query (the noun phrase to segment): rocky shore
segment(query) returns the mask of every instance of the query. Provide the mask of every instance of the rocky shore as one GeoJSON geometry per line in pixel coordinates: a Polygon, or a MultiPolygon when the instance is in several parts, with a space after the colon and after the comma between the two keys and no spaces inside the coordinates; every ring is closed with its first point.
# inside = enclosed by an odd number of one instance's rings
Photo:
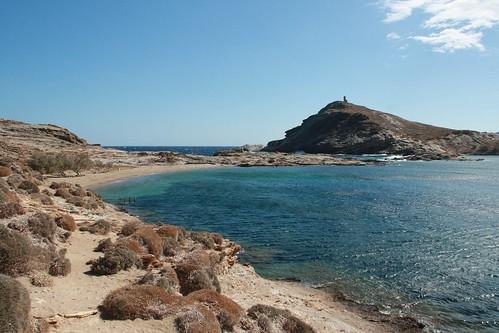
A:
{"type": "Polygon", "coordinates": [[[0,316],[1,332],[85,332],[97,330],[104,332],[172,332],[185,333],[252,332],[256,333],[343,332],[419,332],[423,327],[412,319],[386,316],[370,311],[361,311],[323,291],[309,288],[295,282],[263,280],[251,267],[238,262],[239,245],[218,234],[203,232],[194,232],[172,225],[150,225],[102,201],[98,195],[88,189],[113,181],[149,174],[228,165],[303,165],[314,164],[363,165],[363,162],[342,160],[330,155],[304,156],[272,153],[228,152],[212,157],[204,157],[171,153],[146,153],[132,154],[91,145],[71,132],[52,125],[35,126],[3,120],[0,127],[0,316]],[[70,158],[59,159],[61,153],[91,156],[91,162],[81,177],[68,170],[64,176],[40,173],[31,167],[47,169],[52,160],[68,162],[70,158]],[[33,162],[33,155],[40,153],[37,160],[33,162]]]}

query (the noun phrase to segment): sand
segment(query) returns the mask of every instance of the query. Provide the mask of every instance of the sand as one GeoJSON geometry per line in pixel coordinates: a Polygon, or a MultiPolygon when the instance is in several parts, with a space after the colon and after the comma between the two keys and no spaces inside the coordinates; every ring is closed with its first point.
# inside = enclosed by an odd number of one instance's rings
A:
{"type": "MultiPolygon", "coordinates": [[[[72,235],[68,242],[59,246],[67,248],[67,256],[73,265],[69,276],[54,278],[54,285],[50,287],[36,287],[31,285],[26,277],[19,280],[27,287],[31,295],[33,316],[49,319],[53,322],[50,332],[175,332],[173,325],[173,318],[162,320],[109,321],[103,320],[95,310],[109,292],[123,286],[133,283],[146,272],[139,270],[122,271],[112,276],[94,276],[86,274],[89,267],[86,262],[101,255],[93,251],[99,240],[108,237],[117,238],[116,233],[124,222],[132,217],[108,204],[99,212],[90,211],[67,204],[63,199],[55,197],[55,207],[50,208],[51,212],[70,212],[78,224],[103,218],[115,224],[115,230],[107,237],[94,235],[77,230],[72,235]],[[64,315],[93,311],[95,313],[82,318],[65,318],[64,315]]],[[[294,314],[308,323],[320,333],[345,332],[389,332],[394,330],[384,324],[367,320],[357,313],[351,312],[340,302],[336,302],[324,292],[295,283],[267,280],[257,275],[252,267],[237,263],[219,276],[223,293],[234,300],[246,309],[257,304],[266,304],[289,310],[294,314]]],[[[105,174],[88,175],[80,177],[57,179],[57,181],[71,181],[85,186],[94,187],[107,183],[132,177],[157,173],[188,170],[207,166],[195,165],[187,166],[147,166],[118,170],[105,174]]],[[[36,207],[31,203],[24,202],[28,206],[36,207]]],[[[50,183],[55,179],[48,179],[46,185],[50,183]]]]}

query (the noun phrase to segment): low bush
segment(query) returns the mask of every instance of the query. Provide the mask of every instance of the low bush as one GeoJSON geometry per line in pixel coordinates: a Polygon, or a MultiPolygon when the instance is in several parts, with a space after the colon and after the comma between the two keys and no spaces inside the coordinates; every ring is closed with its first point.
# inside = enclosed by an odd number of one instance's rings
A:
{"type": "Polygon", "coordinates": [[[142,225],[142,223],[138,220],[134,220],[128,221],[124,224],[121,230],[120,234],[124,236],[129,236],[136,232],[142,225]]]}
{"type": "Polygon", "coordinates": [[[26,333],[31,332],[31,314],[30,316],[31,304],[29,294],[27,290],[16,280],[8,276],[0,274],[0,328],[1,332],[10,333],[26,333]]]}
{"type": "Polygon", "coordinates": [[[18,203],[6,202],[0,202],[0,219],[4,219],[12,217],[16,215],[21,215],[25,213],[25,211],[22,206],[18,203]]]}
{"type": "Polygon", "coordinates": [[[58,227],[59,227],[67,231],[73,232],[75,231],[77,226],[75,221],[73,217],[71,215],[65,214],[60,216],[56,217],[55,221],[58,227]]]}
{"type": "Polygon", "coordinates": [[[191,232],[190,234],[190,238],[194,241],[198,243],[202,244],[205,249],[215,249],[217,245],[221,245],[223,241],[223,238],[220,234],[207,232],[191,232]]]}
{"type": "Polygon", "coordinates": [[[109,238],[105,238],[107,239],[100,240],[97,246],[94,250],[96,252],[105,252],[110,249],[114,246],[112,240],[109,238]]]}
{"type": "Polygon", "coordinates": [[[175,270],[179,279],[180,285],[180,293],[184,295],[188,295],[192,292],[203,289],[211,289],[220,292],[221,290],[219,281],[212,268],[198,265],[192,262],[182,262],[176,266],[175,270]]]}
{"type": "Polygon", "coordinates": [[[162,319],[177,312],[183,302],[181,297],[168,293],[160,287],[151,285],[133,285],[118,289],[108,294],[100,306],[99,309],[104,319],[126,320],[131,319],[162,319]]]}
{"type": "Polygon", "coordinates": [[[137,254],[122,246],[114,246],[106,251],[103,256],[92,262],[91,267],[91,273],[95,275],[110,275],[115,274],[122,270],[127,270],[133,267],[142,268],[142,263],[141,259],[137,255],[137,254]]]}
{"type": "Polygon", "coordinates": [[[133,252],[139,255],[142,255],[146,253],[146,251],[142,245],[136,239],[130,238],[121,238],[123,239],[119,239],[116,243],[127,248],[133,252]]]}
{"type": "Polygon", "coordinates": [[[188,301],[198,302],[203,304],[216,314],[217,319],[224,330],[232,331],[234,326],[238,324],[245,311],[236,303],[227,297],[215,291],[203,289],[205,290],[200,290],[190,293],[187,297],[188,301]]]}
{"type": "Polygon", "coordinates": [[[100,235],[106,235],[110,232],[112,227],[111,223],[103,219],[101,219],[92,224],[86,225],[79,228],[82,231],[91,232],[89,233],[100,235]]]}
{"type": "Polygon", "coordinates": [[[53,285],[53,279],[50,275],[43,271],[37,271],[30,273],[29,277],[32,285],[38,287],[49,287],[53,285]]]}
{"type": "Polygon", "coordinates": [[[185,234],[186,234],[185,230],[183,228],[171,225],[163,225],[157,229],[157,233],[162,237],[165,238],[167,237],[172,238],[178,242],[182,242],[185,238],[185,234]]]}
{"type": "Polygon", "coordinates": [[[49,268],[49,274],[53,276],[67,276],[71,271],[71,263],[69,259],[65,258],[66,250],[67,249],[61,249],[54,257],[54,258],[49,268]]]}
{"type": "Polygon", "coordinates": [[[67,188],[62,187],[57,189],[54,195],[58,197],[61,197],[66,200],[72,197],[72,196],[67,188]]]}
{"type": "Polygon", "coordinates": [[[50,241],[53,242],[55,234],[56,234],[57,226],[54,220],[51,216],[43,212],[39,212],[34,215],[28,219],[28,225],[29,229],[32,233],[50,241]]]}
{"type": "Polygon", "coordinates": [[[185,307],[178,313],[174,321],[178,333],[221,333],[222,331],[220,326],[213,312],[204,306],[200,304],[196,304],[191,306],[185,307]]]}
{"type": "Polygon", "coordinates": [[[25,274],[30,270],[29,262],[31,258],[31,245],[28,239],[18,232],[10,230],[6,227],[0,224],[0,274],[4,274],[12,276],[17,276],[25,274]]]}
{"type": "Polygon", "coordinates": [[[52,153],[37,152],[32,155],[28,161],[28,165],[34,170],[38,171],[45,174],[50,174],[54,173],[64,175],[65,171],[69,170],[74,171],[78,176],[84,170],[91,168],[93,164],[89,157],[88,153],[65,153],[61,152],[56,154],[52,153]]]}
{"type": "Polygon", "coordinates": [[[143,226],[138,229],[131,237],[136,240],[147,249],[148,253],[149,253],[159,258],[163,252],[163,240],[157,233],[152,226],[143,226]]]}
{"type": "Polygon", "coordinates": [[[178,251],[180,248],[180,246],[178,242],[173,238],[163,238],[163,255],[168,257],[175,256],[178,251]]]}
{"type": "Polygon", "coordinates": [[[12,174],[12,175],[8,177],[7,182],[12,188],[18,188],[19,185],[25,180],[21,175],[17,174],[12,174]]]}
{"type": "Polygon", "coordinates": [[[296,317],[288,310],[284,310],[266,305],[258,304],[248,309],[248,316],[253,319],[258,321],[258,323],[262,329],[268,330],[268,327],[261,327],[270,325],[288,333],[316,333],[312,327],[296,317]]]}
{"type": "Polygon", "coordinates": [[[39,193],[34,193],[30,195],[31,199],[43,205],[53,205],[53,200],[47,194],[39,193]]]}
{"type": "Polygon", "coordinates": [[[158,286],[168,292],[174,292],[179,291],[179,281],[176,273],[174,269],[170,266],[165,266],[160,272],[156,273],[150,272],[143,276],[138,282],[138,284],[145,284],[158,286]]]}
{"type": "Polygon", "coordinates": [[[0,177],[6,177],[11,175],[12,174],[12,170],[8,167],[4,166],[0,166],[0,177]]]}
{"type": "Polygon", "coordinates": [[[33,182],[32,182],[28,180],[25,180],[21,182],[17,188],[25,191],[29,194],[35,193],[39,193],[40,191],[39,187],[33,182]]]}
{"type": "Polygon", "coordinates": [[[51,189],[55,189],[55,190],[63,188],[67,188],[68,189],[72,187],[72,184],[67,182],[52,182],[50,186],[51,189]]]}

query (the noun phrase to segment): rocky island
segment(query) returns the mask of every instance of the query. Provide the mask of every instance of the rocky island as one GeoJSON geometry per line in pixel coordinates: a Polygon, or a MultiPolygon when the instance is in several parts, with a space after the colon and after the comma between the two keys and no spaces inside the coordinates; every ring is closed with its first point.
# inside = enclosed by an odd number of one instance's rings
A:
{"type": "Polygon", "coordinates": [[[429,160],[454,158],[467,154],[499,154],[499,133],[488,133],[466,130],[457,130],[433,126],[407,120],[391,114],[373,110],[344,101],[337,101],[327,105],[316,114],[305,119],[301,125],[287,131],[284,139],[269,142],[263,150],[269,152],[293,152],[302,151],[306,153],[339,154],[389,154],[406,156],[411,159],[425,159],[429,160]]]}
{"type": "MultiPolygon", "coordinates": [[[[147,174],[226,165],[239,165],[245,159],[254,164],[255,158],[228,153],[224,156],[204,157],[169,153],[133,154],[89,144],[68,130],[54,125],[34,125],[8,120],[0,120],[0,333],[53,332],[151,332],[196,333],[246,332],[259,333],[402,332],[421,332],[423,325],[410,318],[393,315],[384,315],[371,308],[362,308],[338,295],[334,295],[293,282],[267,280],[259,276],[251,266],[239,263],[237,256],[242,247],[217,233],[195,232],[170,224],[149,224],[106,202],[88,188],[119,179],[147,174]]],[[[262,164],[305,163],[284,153],[263,153],[256,158],[262,164]]],[[[315,163],[346,164],[355,162],[342,161],[328,155],[315,155],[315,163]]]]}

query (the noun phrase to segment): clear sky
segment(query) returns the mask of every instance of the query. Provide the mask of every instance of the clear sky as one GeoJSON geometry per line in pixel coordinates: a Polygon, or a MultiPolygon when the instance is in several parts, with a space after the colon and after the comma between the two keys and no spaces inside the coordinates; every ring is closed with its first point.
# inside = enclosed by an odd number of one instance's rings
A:
{"type": "Polygon", "coordinates": [[[499,0],[402,0],[398,1],[274,0],[177,0],[118,1],[108,0],[36,1],[4,0],[0,2],[0,117],[38,123],[52,123],[67,127],[92,142],[108,145],[237,145],[247,143],[262,143],[283,137],[284,130],[293,127],[328,103],[347,95],[352,102],[415,120],[454,128],[499,131],[499,0]]]}

